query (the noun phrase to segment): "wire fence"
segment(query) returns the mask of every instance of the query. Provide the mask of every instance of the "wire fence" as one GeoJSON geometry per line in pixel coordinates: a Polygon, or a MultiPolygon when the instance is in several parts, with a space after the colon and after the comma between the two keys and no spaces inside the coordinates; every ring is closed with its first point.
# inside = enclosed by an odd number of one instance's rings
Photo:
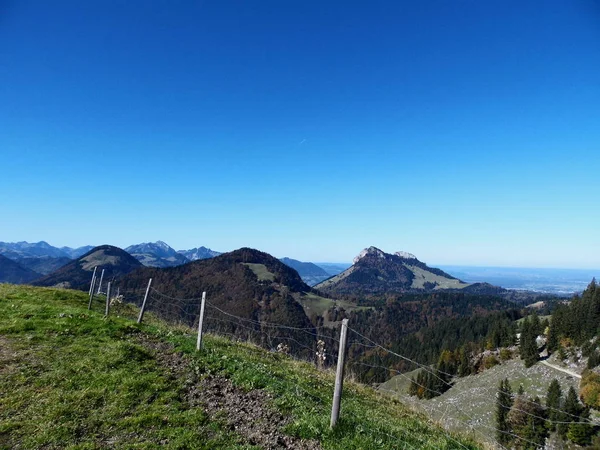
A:
{"type": "MultiPolygon", "coordinates": [[[[240,306],[232,300],[230,304],[215,304],[206,300],[202,326],[203,332],[225,337],[235,341],[248,342],[272,351],[285,353],[295,358],[313,363],[323,369],[334,366],[338,363],[338,353],[341,342],[338,338],[339,330],[335,323],[324,326],[311,326],[264,321],[251,309],[245,317],[230,312],[240,306]]],[[[116,279],[99,279],[90,286],[90,309],[99,309],[134,320],[141,320],[140,311],[151,314],[170,323],[184,326],[195,330],[199,326],[201,297],[181,298],[163,293],[151,286],[121,287],[116,279]]],[[[431,375],[447,388],[453,387],[453,375],[433,368],[391,350],[371,339],[352,327],[348,327],[349,333],[345,351],[354,357],[348,358],[346,364],[347,375],[351,378],[360,372],[368,384],[385,372],[388,378],[399,376],[437,397],[443,395],[442,391],[420,384],[404,373],[410,370],[420,369],[431,375]],[[389,362],[394,359],[401,362],[400,366],[409,370],[396,370],[389,362]]],[[[506,448],[498,442],[497,436],[506,435],[522,446],[532,445],[535,449],[538,443],[516,434],[485,423],[458,403],[449,401],[442,405],[429,402],[412,403],[412,406],[427,413],[431,417],[438,417],[438,422],[446,427],[468,430],[476,440],[490,443],[497,448],[506,448]]],[[[380,430],[375,423],[369,423],[369,429],[377,434],[393,448],[418,449],[425,445],[416,434],[408,430],[400,430],[395,434],[380,430]]],[[[545,407],[549,411],[556,411],[564,420],[553,420],[511,405],[500,405],[508,409],[513,409],[531,418],[554,424],[569,424],[580,421],[595,426],[600,426],[598,422],[571,414],[557,408],[545,407]]],[[[332,400],[297,386],[298,391],[310,398],[325,411],[332,407],[332,400]]],[[[489,398],[497,402],[498,387],[488,387],[489,398]]],[[[460,448],[468,448],[449,433],[445,436],[460,448]]],[[[398,391],[379,387],[379,392],[398,397],[398,391]]],[[[361,420],[350,410],[344,412],[352,420],[361,420]]],[[[470,394],[466,391],[454,393],[454,397],[470,394]]],[[[536,403],[524,397],[520,397],[522,403],[536,403]]]]}

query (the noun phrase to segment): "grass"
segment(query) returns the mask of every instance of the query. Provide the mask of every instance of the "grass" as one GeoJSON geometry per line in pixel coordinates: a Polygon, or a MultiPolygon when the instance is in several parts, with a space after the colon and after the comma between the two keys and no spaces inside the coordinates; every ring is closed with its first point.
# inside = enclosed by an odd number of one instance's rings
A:
{"type": "Polygon", "coordinates": [[[242,263],[250,268],[254,273],[257,277],[259,281],[275,281],[275,275],[271,272],[268,269],[264,264],[250,263],[242,263]]]}
{"type": "MultiPolygon", "coordinates": [[[[372,307],[364,307],[342,300],[335,300],[328,298],[322,297],[312,293],[303,293],[298,296],[297,300],[303,307],[307,315],[310,316],[312,312],[319,316],[323,316],[327,310],[333,306],[338,306],[343,308],[347,311],[370,309],[372,307]]],[[[329,321],[325,322],[329,324],[329,321]]]]}
{"type": "Polygon", "coordinates": [[[436,290],[443,289],[462,289],[470,285],[470,284],[462,282],[457,279],[451,279],[426,271],[419,267],[405,264],[406,267],[413,272],[415,276],[412,283],[411,288],[415,288],[417,289],[424,288],[426,282],[437,283],[436,290]]]}
{"type": "Polygon", "coordinates": [[[81,292],[0,284],[0,449],[17,448],[134,448],[247,449],[254,448],[241,436],[232,431],[225,417],[211,417],[201,408],[193,408],[185,399],[186,380],[174,375],[160,363],[155,354],[139,343],[143,336],[170,344],[199,377],[223,376],[243,390],[261,389],[271,393],[271,406],[291,419],[284,430],[288,435],[318,441],[322,449],[479,448],[476,444],[459,435],[450,435],[394,400],[380,395],[369,388],[349,382],[345,383],[340,423],[333,431],[328,428],[333,382],[332,373],[318,371],[310,364],[294,360],[282,354],[268,352],[248,344],[235,343],[219,337],[205,336],[203,352],[195,352],[195,336],[186,328],[169,326],[147,315],[148,322],[140,325],[116,314],[105,318],[100,304],[95,305],[93,311],[87,311],[87,295],[81,292]]]}

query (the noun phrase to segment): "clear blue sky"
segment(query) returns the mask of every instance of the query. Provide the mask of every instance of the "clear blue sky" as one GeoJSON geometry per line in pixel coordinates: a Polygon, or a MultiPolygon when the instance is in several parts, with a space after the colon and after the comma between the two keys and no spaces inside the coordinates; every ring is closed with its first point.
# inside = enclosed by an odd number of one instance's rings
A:
{"type": "Polygon", "coordinates": [[[276,255],[311,261],[348,261],[364,247],[374,245],[386,251],[407,250],[428,263],[519,266],[600,268],[600,5],[597,0],[529,1],[225,1],[0,1],[0,241],[45,240],[56,246],[111,243],[120,246],[162,239],[178,250],[203,245],[223,251],[249,245],[276,255]]]}

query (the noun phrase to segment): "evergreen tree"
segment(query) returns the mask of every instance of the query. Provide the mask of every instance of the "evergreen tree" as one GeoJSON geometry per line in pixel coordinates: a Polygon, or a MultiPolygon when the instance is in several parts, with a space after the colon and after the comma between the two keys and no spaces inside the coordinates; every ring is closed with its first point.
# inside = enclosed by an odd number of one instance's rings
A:
{"type": "Polygon", "coordinates": [[[583,409],[578,399],[577,393],[571,385],[567,394],[565,401],[564,407],[564,411],[574,420],[576,420],[575,417],[579,417],[583,409]]]}
{"type": "Polygon", "coordinates": [[[573,442],[581,446],[589,445],[591,443],[591,439],[594,433],[594,428],[586,421],[589,417],[589,409],[585,408],[581,413],[579,422],[575,422],[569,425],[567,434],[567,438],[573,442]]]}
{"type": "Polygon", "coordinates": [[[568,423],[559,423],[557,426],[557,430],[559,434],[563,439],[567,437],[567,432],[568,434],[570,424],[567,422],[579,422],[579,416],[582,412],[582,408],[578,400],[577,394],[574,388],[570,386],[570,388],[565,399],[564,405],[562,409],[564,413],[562,422],[566,422],[568,423]]]}
{"type": "Polygon", "coordinates": [[[531,317],[530,328],[530,332],[536,337],[541,334],[542,334],[543,331],[541,323],[539,317],[535,311],[531,317]]]}
{"type": "Polygon", "coordinates": [[[558,350],[559,344],[559,340],[558,333],[553,323],[554,319],[550,322],[550,323],[547,342],[547,348],[550,354],[551,353],[555,351],[558,350]]]}
{"type": "Polygon", "coordinates": [[[562,415],[560,412],[561,403],[562,399],[562,393],[560,385],[557,379],[553,379],[548,389],[546,397],[546,402],[548,422],[548,429],[553,432],[556,428],[556,424],[554,422],[562,420],[562,415]]]}
{"type": "Polygon", "coordinates": [[[516,436],[513,441],[514,447],[520,449],[531,449],[533,450],[544,447],[545,440],[548,434],[545,425],[544,410],[540,403],[539,399],[530,400],[523,396],[518,396],[515,400],[508,416],[508,420],[513,432],[516,436]]]}
{"type": "Polygon", "coordinates": [[[596,350],[592,350],[589,355],[587,366],[588,369],[592,369],[599,365],[600,365],[600,353],[596,350]]]}
{"type": "Polygon", "coordinates": [[[467,376],[471,374],[471,366],[468,352],[465,345],[460,349],[459,360],[458,375],[461,377],[467,376]]]}
{"type": "MultiPolygon", "coordinates": [[[[520,339],[520,346],[519,346],[521,358],[524,362],[526,367],[530,367],[538,361],[539,355],[536,340],[535,327],[536,325],[531,323],[526,317],[522,324],[520,339]]],[[[539,326],[539,319],[538,324],[539,326]]]]}
{"type": "Polygon", "coordinates": [[[427,391],[428,388],[426,384],[427,382],[426,372],[424,370],[420,370],[417,374],[416,381],[416,394],[419,399],[425,398],[427,391]]]}
{"type": "Polygon", "coordinates": [[[496,435],[497,441],[503,446],[509,445],[512,439],[510,426],[508,422],[508,414],[513,403],[511,388],[508,379],[506,379],[502,381],[501,380],[497,394],[496,407],[496,429],[497,427],[496,435]]]}
{"type": "Polygon", "coordinates": [[[411,376],[411,381],[410,383],[408,392],[410,396],[417,396],[418,392],[418,386],[414,376],[412,378],[411,376]]]}

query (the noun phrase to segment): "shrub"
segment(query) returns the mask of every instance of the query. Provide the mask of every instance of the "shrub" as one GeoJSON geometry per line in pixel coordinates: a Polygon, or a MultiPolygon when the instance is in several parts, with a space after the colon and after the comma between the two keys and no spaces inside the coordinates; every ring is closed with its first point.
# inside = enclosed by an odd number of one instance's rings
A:
{"type": "Polygon", "coordinates": [[[600,374],[594,372],[589,370],[583,371],[580,387],[580,397],[583,403],[586,405],[596,409],[600,409],[600,374]]]}
{"type": "Polygon", "coordinates": [[[513,355],[512,351],[510,349],[506,348],[502,348],[500,351],[499,355],[501,360],[504,361],[512,359],[513,355]]]}
{"type": "Polygon", "coordinates": [[[500,364],[500,362],[494,355],[490,355],[490,356],[485,357],[483,361],[483,366],[485,369],[489,369],[499,364],[500,364]]]}

